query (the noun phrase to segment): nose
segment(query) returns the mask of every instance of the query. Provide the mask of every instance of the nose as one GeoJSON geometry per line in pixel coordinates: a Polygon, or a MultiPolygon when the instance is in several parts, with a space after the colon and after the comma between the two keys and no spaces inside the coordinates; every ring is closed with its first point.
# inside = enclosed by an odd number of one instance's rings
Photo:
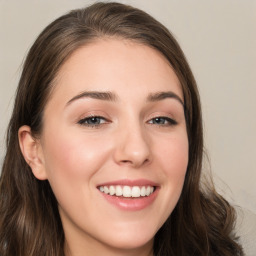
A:
{"type": "Polygon", "coordinates": [[[119,132],[115,142],[116,144],[114,155],[114,159],[117,164],[122,165],[126,165],[130,166],[134,168],[138,168],[152,161],[152,157],[150,144],[150,140],[145,131],[143,132],[142,128],[138,126],[136,127],[130,127],[126,126],[119,132]]]}

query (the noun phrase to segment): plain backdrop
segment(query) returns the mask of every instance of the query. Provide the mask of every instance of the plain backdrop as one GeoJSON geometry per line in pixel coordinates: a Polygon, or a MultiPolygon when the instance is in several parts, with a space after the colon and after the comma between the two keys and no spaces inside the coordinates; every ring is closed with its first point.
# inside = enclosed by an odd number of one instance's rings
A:
{"type": "MultiPolygon", "coordinates": [[[[197,80],[201,96],[203,112],[205,135],[205,146],[210,159],[211,167],[218,190],[225,195],[234,203],[256,213],[256,127],[256,88],[255,84],[256,78],[256,0],[217,0],[213,1],[201,0],[128,0],[119,2],[127,3],[138,7],[148,12],[169,28],[178,40],[185,53],[197,80]]],[[[5,133],[12,109],[15,91],[20,74],[22,63],[28,50],[41,30],[54,19],[72,9],[85,6],[95,1],[77,0],[0,0],[0,165],[2,165],[5,151],[5,133]]]]}

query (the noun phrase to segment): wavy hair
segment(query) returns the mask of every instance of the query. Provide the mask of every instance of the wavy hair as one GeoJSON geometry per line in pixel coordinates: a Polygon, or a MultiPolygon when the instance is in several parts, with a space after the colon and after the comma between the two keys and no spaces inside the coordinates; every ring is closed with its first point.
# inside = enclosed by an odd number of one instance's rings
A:
{"type": "Polygon", "coordinates": [[[38,37],[28,53],[18,87],[12,116],[8,128],[6,146],[7,150],[2,169],[0,184],[0,256],[64,256],[64,247],[65,237],[58,210],[58,205],[48,181],[37,180],[23,157],[19,146],[18,135],[18,129],[24,125],[29,125],[34,136],[40,135],[43,126],[42,119],[44,109],[54,87],[54,82],[59,70],[72,53],[80,47],[105,37],[120,38],[137,42],[151,47],[162,53],[169,62],[179,79],[183,90],[186,122],[189,142],[189,161],[182,194],[174,210],[155,236],[154,243],[154,256],[189,256],[193,255],[202,256],[239,256],[244,254],[233,233],[235,218],[235,211],[214,189],[210,183],[202,185],[201,178],[203,151],[203,136],[200,100],[195,80],[184,55],[179,45],[168,29],[146,13],[138,9],[118,3],[97,3],[85,8],[72,11],[52,22],[38,37]]]}

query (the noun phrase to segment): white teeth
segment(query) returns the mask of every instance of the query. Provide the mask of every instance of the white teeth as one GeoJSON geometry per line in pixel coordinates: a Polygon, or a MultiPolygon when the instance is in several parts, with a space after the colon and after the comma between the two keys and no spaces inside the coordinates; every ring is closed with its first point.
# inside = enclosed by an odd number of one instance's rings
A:
{"type": "Polygon", "coordinates": [[[154,192],[154,187],[152,186],[141,186],[143,187],[135,186],[123,186],[119,185],[115,186],[113,185],[109,185],[111,186],[100,186],[99,189],[102,192],[106,194],[108,194],[112,196],[122,196],[128,198],[134,197],[138,198],[139,197],[143,197],[148,196],[154,192]]]}
{"type": "Polygon", "coordinates": [[[116,186],[116,194],[115,192],[116,196],[122,196],[123,195],[123,191],[121,186],[116,186]]]}
{"type": "Polygon", "coordinates": [[[114,195],[115,194],[115,190],[114,186],[110,186],[109,189],[109,193],[110,195],[114,195]]]}
{"type": "Polygon", "coordinates": [[[149,196],[150,194],[150,189],[149,185],[146,189],[146,196],[149,196]]]}
{"type": "Polygon", "coordinates": [[[131,190],[132,197],[140,197],[140,188],[138,186],[134,186],[133,188],[132,186],[132,192],[131,190]]]}
{"type": "Polygon", "coordinates": [[[146,194],[146,189],[144,185],[141,189],[141,193],[140,191],[141,196],[145,196],[146,194]]]}
{"type": "Polygon", "coordinates": [[[104,193],[107,194],[109,193],[109,188],[106,186],[104,186],[104,193]]]}
{"type": "Polygon", "coordinates": [[[132,193],[131,192],[131,188],[128,186],[124,186],[123,189],[123,197],[131,197],[132,193]]]}

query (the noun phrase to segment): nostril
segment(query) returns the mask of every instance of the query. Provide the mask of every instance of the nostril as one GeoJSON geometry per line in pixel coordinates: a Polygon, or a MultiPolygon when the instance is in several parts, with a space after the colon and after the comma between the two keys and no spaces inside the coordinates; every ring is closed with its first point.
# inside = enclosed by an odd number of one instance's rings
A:
{"type": "Polygon", "coordinates": [[[136,159],[136,160],[134,159],[132,160],[121,160],[120,163],[126,165],[130,165],[134,167],[137,167],[142,166],[150,162],[149,159],[144,159],[144,161],[142,160],[143,161],[136,159]]]}
{"type": "Polygon", "coordinates": [[[130,160],[122,160],[119,162],[125,163],[132,164],[132,161],[130,160]]]}
{"type": "Polygon", "coordinates": [[[144,164],[149,162],[149,159],[145,159],[144,164]]]}

